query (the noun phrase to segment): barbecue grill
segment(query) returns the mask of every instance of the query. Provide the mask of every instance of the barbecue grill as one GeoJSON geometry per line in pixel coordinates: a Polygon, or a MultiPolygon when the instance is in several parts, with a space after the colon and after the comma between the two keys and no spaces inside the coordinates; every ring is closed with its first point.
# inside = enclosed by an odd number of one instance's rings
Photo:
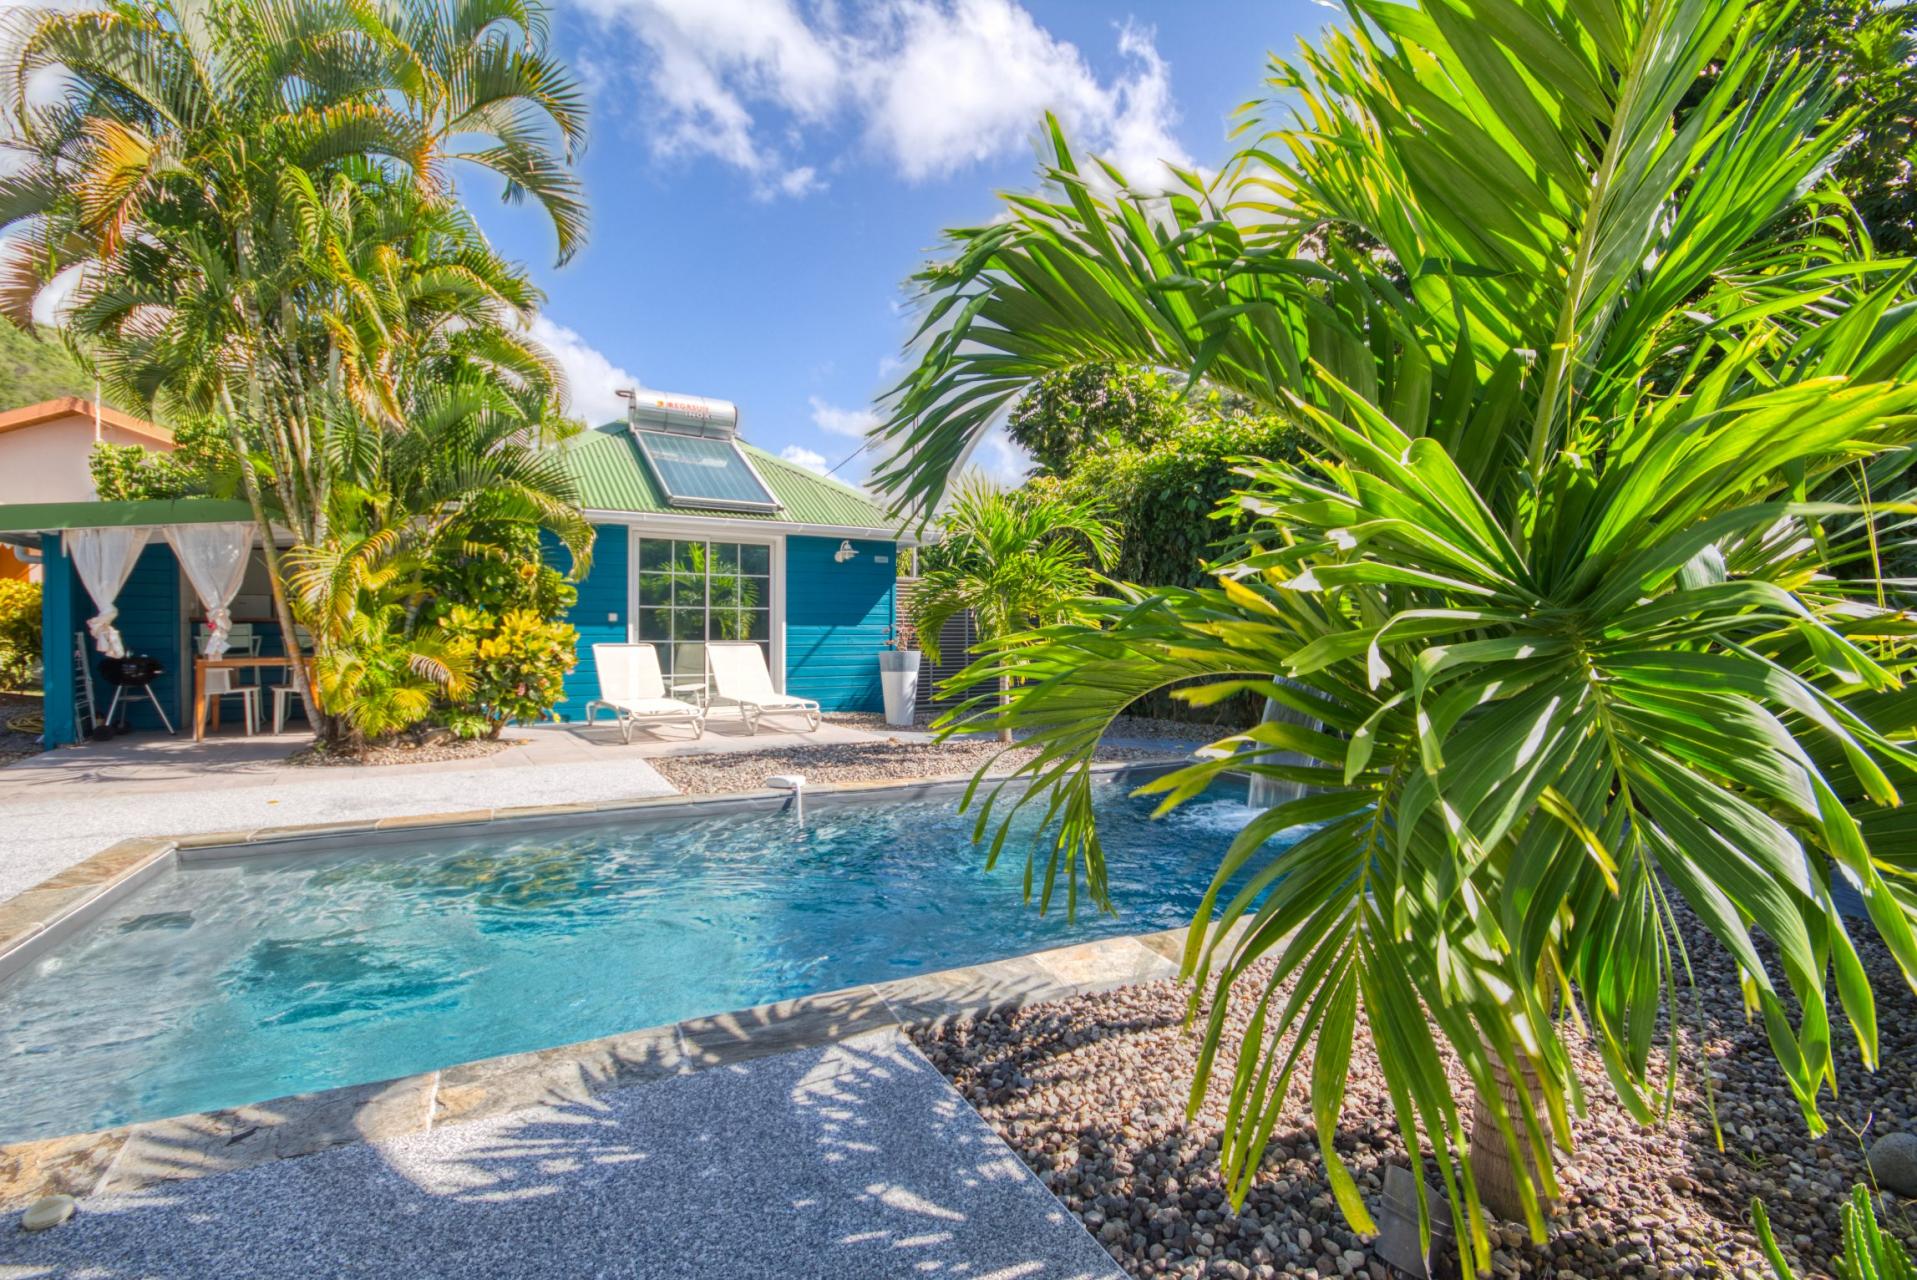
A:
{"type": "Polygon", "coordinates": [[[165,671],[163,665],[152,656],[135,654],[119,658],[103,658],[100,665],[102,680],[115,688],[106,719],[108,726],[115,724],[116,713],[123,717],[122,704],[123,700],[128,707],[142,695],[149,700],[170,735],[176,732],[151,686],[165,671]]]}

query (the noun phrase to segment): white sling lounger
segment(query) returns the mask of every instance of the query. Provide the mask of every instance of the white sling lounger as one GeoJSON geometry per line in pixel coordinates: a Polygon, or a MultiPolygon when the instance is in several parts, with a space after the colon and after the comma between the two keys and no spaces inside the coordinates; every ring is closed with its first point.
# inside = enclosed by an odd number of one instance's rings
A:
{"type": "Polygon", "coordinates": [[[773,688],[762,649],[758,644],[747,642],[714,642],[707,645],[707,656],[714,697],[739,706],[749,734],[756,734],[758,722],[765,714],[788,711],[801,712],[807,717],[807,732],[816,731],[821,721],[820,704],[813,700],[780,694],[773,688]]]}
{"type": "Polygon", "coordinates": [[[600,696],[586,707],[586,722],[589,727],[601,707],[615,711],[621,728],[623,741],[629,744],[633,725],[691,724],[697,737],[703,736],[704,712],[694,704],[667,697],[655,646],[648,644],[600,643],[592,646],[600,688],[600,696]]]}

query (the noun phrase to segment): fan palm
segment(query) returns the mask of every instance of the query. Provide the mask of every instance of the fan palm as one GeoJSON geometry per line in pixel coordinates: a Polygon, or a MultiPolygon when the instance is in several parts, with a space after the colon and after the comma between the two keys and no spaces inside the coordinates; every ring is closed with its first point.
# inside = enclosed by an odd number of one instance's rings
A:
{"type": "Polygon", "coordinates": [[[1669,1105],[1677,1052],[1653,1066],[1659,1026],[1677,1028],[1685,943],[1676,898],[1735,956],[1809,1127],[1832,1075],[1833,1021],[1847,1018],[1867,1064],[1876,1060],[1875,1002],[1832,887],[1849,884],[1905,973],[1917,977],[1917,867],[1895,806],[1916,761],[1904,617],[1876,565],[1917,430],[1917,307],[1906,262],[1876,260],[1848,211],[1819,184],[1846,136],[1816,69],[1773,59],[1773,8],[1704,0],[1356,0],[1352,25],[1273,69],[1274,102],[1294,104],[1211,185],[1194,176],[1170,199],[1097,194],[1057,132],[1051,198],[1015,198],[1008,221],[955,233],[958,254],[921,274],[928,305],[920,362],[896,390],[883,436],[901,447],[881,476],[904,505],[935,499],[950,467],[1007,401],[1044,373],[1112,359],[1186,371],[1289,414],[1315,445],[1302,463],[1250,463],[1235,507],[1251,524],[1202,591],[1136,588],[1094,606],[1093,624],[1039,628],[959,677],[1018,681],[1009,707],[973,711],[966,727],[1023,728],[1041,753],[985,798],[980,827],[1036,803],[1065,820],[1049,871],[1104,888],[1087,768],[1103,728],[1132,700],[1171,685],[1197,701],[1253,690],[1294,711],[1220,744],[1226,751],[1153,784],[1173,806],[1235,769],[1312,788],[1254,818],[1229,849],[1191,930],[1184,970],[1214,994],[1192,1105],[1204,1096],[1233,998],[1254,1006],[1228,1090],[1223,1172],[1242,1198],[1301,1062],[1331,1188],[1349,1221],[1370,1230],[1369,1213],[1332,1145],[1357,1028],[1367,1025],[1408,1151],[1437,1156],[1467,1267],[1490,1265],[1480,1190],[1538,1235],[1580,1097],[1563,1021],[1588,1027],[1620,1101],[1645,1122],[1669,1105]],[[1473,1153],[1446,1061],[1469,1076],[1479,1117],[1473,1153]],[[1310,832],[1280,851],[1268,837],[1307,822],[1310,832]]]}
{"type": "MultiPolygon", "coordinates": [[[[963,487],[939,523],[939,541],[925,553],[925,566],[914,598],[915,628],[934,663],[941,661],[940,633],[947,620],[969,610],[984,644],[994,644],[1036,626],[1073,617],[1075,603],[1095,588],[1094,568],[1108,568],[1117,553],[1117,536],[1095,502],[1024,491],[1003,491],[980,481],[963,487]]],[[[1011,742],[1010,726],[1001,726],[1001,740],[1011,742]]],[[[1007,687],[1002,675],[999,685],[1001,700],[1007,687]]]]}

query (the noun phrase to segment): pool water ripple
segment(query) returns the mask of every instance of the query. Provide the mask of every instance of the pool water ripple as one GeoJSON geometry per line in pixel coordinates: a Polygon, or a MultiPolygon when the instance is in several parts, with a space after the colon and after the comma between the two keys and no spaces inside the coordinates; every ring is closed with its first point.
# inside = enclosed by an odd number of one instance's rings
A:
{"type": "Polygon", "coordinates": [[[0,987],[0,1143],[54,1135],[392,1077],[850,986],[978,963],[1100,937],[1185,925],[1230,839],[1251,815],[1241,793],[1210,796],[1159,822],[1116,781],[1100,780],[1096,796],[1117,915],[1040,913],[1020,901],[1029,831],[1011,841],[990,872],[951,796],[816,805],[802,828],[786,813],[583,824],[577,829],[424,836],[373,848],[188,865],[162,873],[0,987]]]}

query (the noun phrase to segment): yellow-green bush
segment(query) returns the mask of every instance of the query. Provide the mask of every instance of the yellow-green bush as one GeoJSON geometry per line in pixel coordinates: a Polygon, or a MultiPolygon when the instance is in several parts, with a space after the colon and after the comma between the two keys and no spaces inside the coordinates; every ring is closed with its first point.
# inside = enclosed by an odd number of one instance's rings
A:
{"type": "Polygon", "coordinates": [[[547,717],[564,695],[563,679],[576,663],[577,631],[567,623],[546,620],[532,609],[511,609],[497,615],[470,606],[455,606],[438,620],[453,651],[465,658],[469,678],[461,696],[453,700],[445,722],[462,736],[496,737],[507,723],[534,721],[547,717]]]}
{"type": "Polygon", "coordinates": [[[40,656],[42,640],[41,589],[38,583],[14,579],[0,580],[0,688],[21,689],[31,680],[34,666],[40,656]]]}

